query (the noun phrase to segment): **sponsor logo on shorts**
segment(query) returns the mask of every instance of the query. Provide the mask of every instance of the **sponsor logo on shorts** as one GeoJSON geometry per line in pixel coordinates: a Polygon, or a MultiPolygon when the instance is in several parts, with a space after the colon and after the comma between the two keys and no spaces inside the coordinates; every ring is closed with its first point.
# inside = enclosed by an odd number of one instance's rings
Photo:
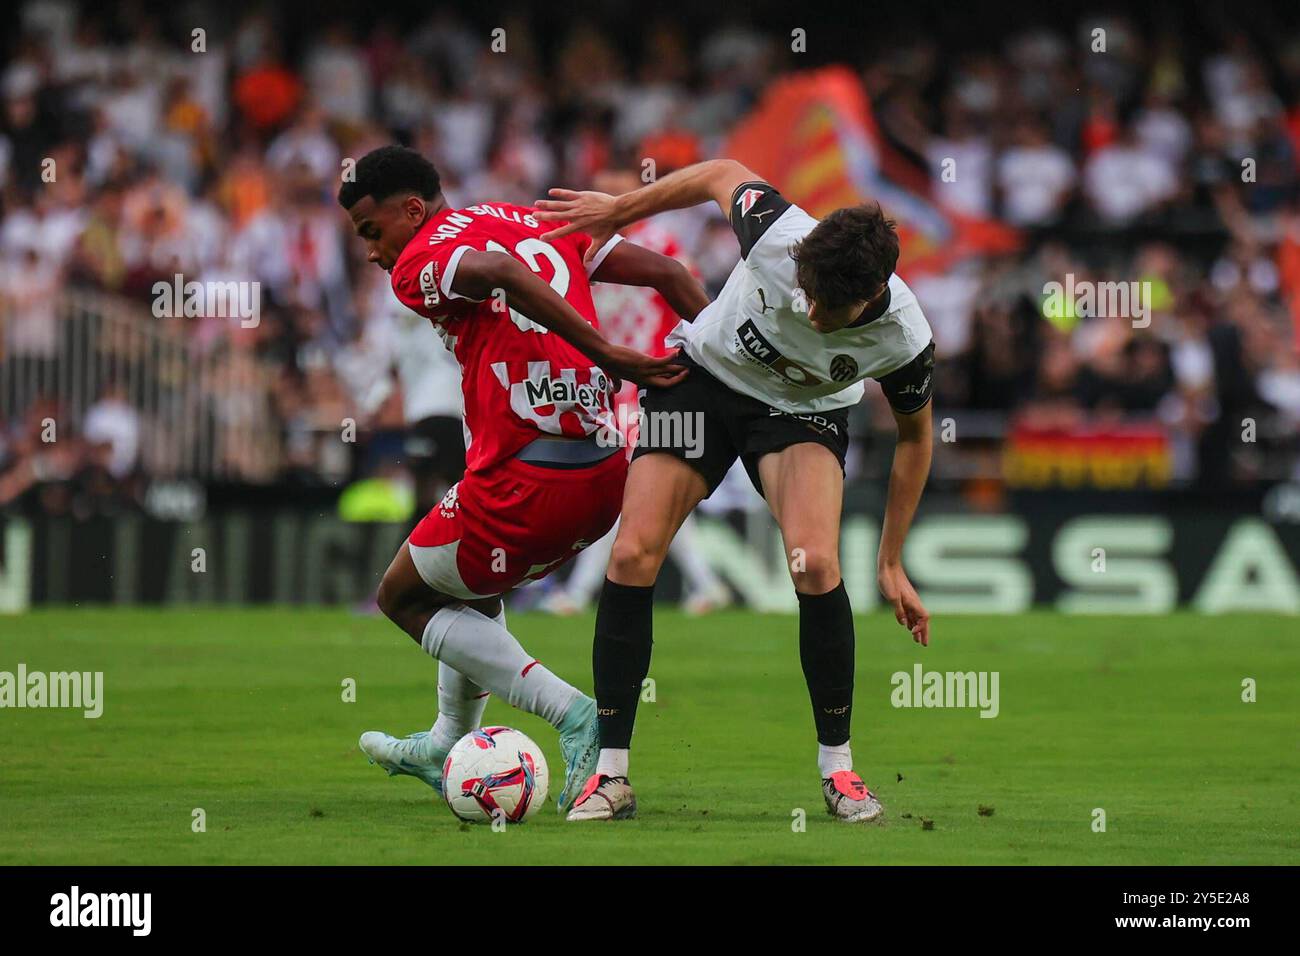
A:
{"type": "Polygon", "coordinates": [[[761,365],[790,384],[797,386],[812,386],[825,384],[820,378],[802,366],[782,355],[760,331],[752,320],[747,320],[737,330],[737,340],[740,347],[741,355],[753,364],[761,365]]]}
{"type": "Polygon", "coordinates": [[[840,436],[840,427],[837,422],[824,416],[813,413],[791,413],[769,407],[769,417],[784,417],[801,420],[820,433],[828,432],[840,436]]]}

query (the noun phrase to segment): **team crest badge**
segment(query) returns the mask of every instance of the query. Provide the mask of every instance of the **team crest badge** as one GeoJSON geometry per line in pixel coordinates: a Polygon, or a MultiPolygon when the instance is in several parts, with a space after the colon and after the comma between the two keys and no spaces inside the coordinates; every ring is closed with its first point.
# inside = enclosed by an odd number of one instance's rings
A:
{"type": "Polygon", "coordinates": [[[846,382],[856,378],[859,371],[856,361],[849,354],[841,354],[834,357],[831,362],[829,371],[832,379],[837,382],[846,382]]]}

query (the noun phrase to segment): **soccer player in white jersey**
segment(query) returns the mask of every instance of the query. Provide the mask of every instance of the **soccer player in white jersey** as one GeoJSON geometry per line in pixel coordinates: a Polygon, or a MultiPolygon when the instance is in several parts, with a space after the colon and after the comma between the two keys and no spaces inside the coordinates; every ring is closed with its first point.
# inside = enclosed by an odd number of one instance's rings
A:
{"type": "Polygon", "coordinates": [[[670,388],[647,387],[643,403],[645,417],[693,415],[703,429],[703,449],[637,446],[628,476],[620,524],[597,611],[592,661],[602,744],[598,765],[569,814],[569,821],[634,817],[637,803],[628,779],[629,750],[638,697],[650,666],[653,584],[681,521],[717,486],[738,457],[767,501],[780,527],[799,604],[800,657],[813,708],[823,795],[833,817],[853,822],[879,819],[883,807],[853,769],[849,738],[854,672],[854,624],[838,561],[848,407],[862,399],[865,378],[877,379],[893,410],[899,432],[878,554],[877,585],[915,641],[929,644],[929,616],[901,565],[902,546],[931,467],[933,342],[930,329],[911,290],[894,272],[900,247],[892,224],[875,204],[840,209],[819,221],[783,198],[774,187],[734,160],[714,160],[690,166],[624,196],[553,189],[537,217],[561,224],[542,238],[552,240],[577,230],[592,235],[594,249],[625,226],[659,212],[715,201],[732,224],[743,254],[717,299],[668,336],[691,373],[670,388]]]}

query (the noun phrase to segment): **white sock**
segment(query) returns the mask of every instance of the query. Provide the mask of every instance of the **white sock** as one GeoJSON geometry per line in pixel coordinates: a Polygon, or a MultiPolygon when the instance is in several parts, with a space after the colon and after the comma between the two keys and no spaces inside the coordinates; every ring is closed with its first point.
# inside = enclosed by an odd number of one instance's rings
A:
{"type": "Polygon", "coordinates": [[[596,769],[596,774],[612,777],[628,777],[629,749],[609,749],[601,748],[596,769]]]}
{"type": "Polygon", "coordinates": [[[490,694],[446,663],[439,661],[438,666],[438,714],[429,734],[433,747],[440,752],[445,752],[464,736],[481,726],[482,716],[490,694]]]}
{"type": "Polygon", "coordinates": [[[558,726],[571,705],[582,695],[580,691],[560,679],[526,653],[519,643],[500,622],[462,605],[440,608],[432,617],[423,634],[421,645],[430,656],[447,664],[476,684],[522,710],[540,716],[553,726],[558,726]]]}
{"type": "Polygon", "coordinates": [[[852,760],[850,744],[846,741],[844,745],[834,746],[818,745],[818,764],[821,775],[824,779],[830,777],[834,772],[852,770],[852,760]]]}
{"type": "MultiPolygon", "coordinates": [[[[433,746],[437,751],[446,752],[464,736],[482,725],[482,716],[490,694],[441,660],[438,664],[438,715],[430,731],[430,735],[433,746]]],[[[505,627],[504,602],[495,618],[495,622],[505,627]]]]}

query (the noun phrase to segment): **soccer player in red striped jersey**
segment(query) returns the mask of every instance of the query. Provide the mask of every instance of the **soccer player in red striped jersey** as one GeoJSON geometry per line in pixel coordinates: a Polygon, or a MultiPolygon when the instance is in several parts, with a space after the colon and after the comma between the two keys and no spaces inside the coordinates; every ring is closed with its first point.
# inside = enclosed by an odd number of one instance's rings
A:
{"type": "Polygon", "coordinates": [[[556,726],[566,764],[566,781],[558,803],[563,811],[594,767],[598,746],[595,702],[530,657],[506,628],[501,596],[517,585],[549,574],[609,530],[619,513],[628,458],[620,443],[601,440],[616,426],[610,406],[621,379],[668,386],[686,374],[670,355],[656,358],[611,343],[600,333],[589,284],[594,280],[652,286],[687,320],[707,305],[707,294],[685,268],[668,258],[612,237],[597,251],[583,232],[549,244],[531,208],[489,201],[455,210],[444,198],[437,169],[416,151],[392,145],[375,150],[357,162],[355,180],[342,185],[337,196],[367,248],[369,260],[390,272],[394,293],[410,309],[428,318],[461,365],[467,449],[466,474],[415,527],[383,577],[377,596],[381,610],[439,662],[439,715],[432,729],[400,739],[375,730],[362,735],[360,749],[392,774],[411,774],[440,790],[445,754],[459,738],[478,726],[489,693],[556,726]]]}

